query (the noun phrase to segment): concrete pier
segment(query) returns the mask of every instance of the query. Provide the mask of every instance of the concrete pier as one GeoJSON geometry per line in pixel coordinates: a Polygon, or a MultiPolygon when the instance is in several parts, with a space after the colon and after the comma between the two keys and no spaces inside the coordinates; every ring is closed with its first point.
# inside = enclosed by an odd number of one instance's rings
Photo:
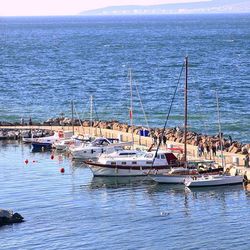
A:
{"type": "MultiPolygon", "coordinates": [[[[87,134],[91,136],[102,136],[110,138],[118,138],[125,142],[132,141],[132,137],[131,133],[124,132],[116,130],[108,129],[103,129],[96,127],[92,127],[74,126],[74,131],[76,135],[78,134],[85,135],[87,134]]],[[[45,125],[38,126],[34,125],[32,126],[0,126],[0,129],[18,129],[22,130],[26,129],[40,129],[56,131],[62,130],[65,131],[72,131],[72,126],[43,126],[45,125]]],[[[217,156],[213,157],[212,155],[209,155],[201,157],[198,156],[198,148],[199,147],[187,144],[188,158],[193,159],[199,160],[206,159],[213,160],[220,165],[221,163],[220,151],[217,151],[217,156]]],[[[223,153],[224,159],[224,163],[229,166],[244,167],[245,155],[229,153],[224,151],[223,153]]],[[[149,148],[152,145],[153,141],[151,137],[146,137],[135,134],[133,134],[134,143],[139,147],[149,148]]],[[[170,146],[173,148],[184,148],[184,144],[172,141],[167,141],[166,145],[170,146]]],[[[165,145],[161,148],[166,147],[165,145]]],[[[249,172],[250,174],[250,169],[249,172]]]]}

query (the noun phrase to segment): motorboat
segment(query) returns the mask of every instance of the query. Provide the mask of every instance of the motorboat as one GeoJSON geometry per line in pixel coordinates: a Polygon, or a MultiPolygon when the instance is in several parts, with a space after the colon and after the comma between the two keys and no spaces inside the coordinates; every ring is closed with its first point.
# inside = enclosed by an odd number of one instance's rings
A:
{"type": "Polygon", "coordinates": [[[111,153],[122,149],[127,146],[132,146],[132,142],[121,142],[117,139],[101,137],[97,138],[92,142],[85,144],[80,145],[82,146],[70,148],[69,150],[72,155],[73,159],[97,159],[101,154],[106,153],[111,153]]]}
{"type": "Polygon", "coordinates": [[[97,161],[89,160],[83,161],[92,171],[94,176],[144,176],[148,175],[151,171],[157,171],[160,173],[168,172],[173,167],[177,167],[181,164],[173,153],[166,151],[153,151],[149,152],[141,151],[122,151],[116,154],[114,153],[110,155],[105,156],[101,156],[97,161]]]}
{"type": "Polygon", "coordinates": [[[25,130],[21,132],[22,142],[25,143],[31,143],[37,139],[37,138],[44,137],[44,132],[42,130],[40,131],[25,130]]]}
{"type": "Polygon", "coordinates": [[[235,176],[224,174],[222,175],[202,175],[197,177],[187,178],[184,181],[185,186],[190,187],[202,187],[215,186],[230,185],[239,184],[243,183],[243,176],[239,175],[233,175],[235,176]]]}
{"type": "Polygon", "coordinates": [[[63,139],[68,138],[73,135],[71,131],[57,131],[59,132],[54,132],[54,135],[45,137],[33,138],[32,144],[33,150],[33,151],[46,150],[51,149],[54,142],[59,141],[63,139]]]}
{"type": "Polygon", "coordinates": [[[66,150],[70,149],[68,148],[78,147],[91,141],[91,138],[88,136],[81,136],[77,135],[79,136],[73,136],[70,138],[59,140],[55,141],[52,145],[52,149],[53,148],[59,151],[66,150]]]}

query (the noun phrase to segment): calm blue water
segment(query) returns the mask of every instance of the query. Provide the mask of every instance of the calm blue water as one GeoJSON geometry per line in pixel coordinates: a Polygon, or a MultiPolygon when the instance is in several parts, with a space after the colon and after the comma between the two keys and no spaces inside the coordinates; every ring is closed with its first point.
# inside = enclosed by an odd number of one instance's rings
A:
{"type": "Polygon", "coordinates": [[[186,189],[181,185],[157,185],[153,183],[131,178],[93,178],[90,170],[78,164],[74,164],[67,158],[61,155],[56,155],[54,160],[50,160],[50,153],[31,153],[29,146],[1,143],[0,160],[0,207],[13,209],[25,216],[26,222],[0,228],[0,250],[28,249],[135,249],[249,249],[249,241],[250,191],[245,191],[241,185],[228,187],[198,189],[191,191],[186,189]],[[65,167],[65,174],[60,173],[60,167],[65,167]],[[29,164],[24,164],[25,159],[29,159],[29,164]]]}
{"type": "MultiPolygon", "coordinates": [[[[76,107],[81,118],[88,118],[89,102],[90,94],[94,95],[98,119],[117,119],[124,122],[129,122],[128,108],[129,104],[129,92],[128,69],[132,69],[134,81],[138,84],[141,97],[146,109],[150,125],[162,127],[180,71],[184,56],[188,53],[190,62],[189,93],[189,125],[191,129],[204,133],[218,133],[215,94],[215,89],[219,92],[222,121],[222,128],[225,134],[230,134],[233,138],[249,142],[250,134],[250,103],[249,99],[250,87],[249,61],[250,55],[250,15],[208,15],[192,16],[108,17],[54,17],[0,18],[0,120],[19,121],[21,117],[27,118],[32,117],[38,121],[57,116],[62,112],[70,116],[70,100],[75,100],[76,107]]],[[[183,92],[180,86],[168,126],[183,126],[183,92]]],[[[135,106],[134,118],[137,125],[146,125],[135,90],[134,92],[135,106]]]]}

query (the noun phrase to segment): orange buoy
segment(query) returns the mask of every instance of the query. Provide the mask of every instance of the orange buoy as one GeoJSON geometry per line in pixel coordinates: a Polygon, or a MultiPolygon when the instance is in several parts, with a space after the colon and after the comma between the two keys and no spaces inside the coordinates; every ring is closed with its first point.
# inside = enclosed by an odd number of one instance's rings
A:
{"type": "Polygon", "coordinates": [[[24,162],[26,163],[24,164],[29,164],[27,163],[29,162],[27,158],[24,162]]]}
{"type": "Polygon", "coordinates": [[[50,159],[51,157],[52,161],[54,159],[54,155],[51,155],[50,159]]]}
{"type": "Polygon", "coordinates": [[[65,171],[64,167],[63,169],[62,167],[60,170],[61,173],[64,173],[65,171]]]}

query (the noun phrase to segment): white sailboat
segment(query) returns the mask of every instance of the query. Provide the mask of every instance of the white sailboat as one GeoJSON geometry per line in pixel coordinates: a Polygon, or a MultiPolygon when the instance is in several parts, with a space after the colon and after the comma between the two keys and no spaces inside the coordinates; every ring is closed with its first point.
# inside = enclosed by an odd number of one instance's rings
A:
{"type": "Polygon", "coordinates": [[[184,98],[184,158],[183,160],[185,164],[185,167],[181,168],[173,168],[170,172],[166,173],[157,173],[150,174],[151,179],[159,183],[174,184],[183,184],[185,179],[194,176],[196,177],[202,174],[213,175],[219,174],[223,169],[224,168],[220,168],[214,167],[216,166],[210,162],[212,161],[205,161],[199,162],[206,168],[201,170],[196,166],[197,167],[193,166],[195,164],[190,164],[187,159],[187,127],[188,101],[187,103],[188,97],[187,93],[188,91],[188,57],[185,57],[185,77],[184,98]]]}
{"type": "MultiPolygon", "coordinates": [[[[230,171],[224,173],[219,175],[210,176],[206,176],[202,175],[197,177],[187,178],[185,178],[184,183],[187,187],[198,187],[217,186],[228,185],[239,184],[243,183],[243,176],[241,175],[232,175],[231,176],[230,171]]],[[[216,91],[217,108],[218,118],[219,130],[220,138],[220,142],[222,142],[222,137],[220,121],[219,103],[219,99],[216,91]]],[[[222,166],[224,166],[224,159],[223,154],[222,143],[220,143],[221,147],[221,154],[222,166]]]]}
{"type": "Polygon", "coordinates": [[[185,164],[185,167],[179,168],[174,168],[170,171],[167,173],[158,173],[156,172],[152,174],[150,174],[150,177],[155,181],[159,183],[169,183],[176,184],[183,183],[185,178],[190,175],[199,175],[198,171],[191,169],[188,168],[187,163],[187,148],[186,144],[187,130],[187,87],[188,67],[188,57],[185,57],[185,66],[186,74],[185,81],[184,98],[185,96],[184,105],[185,103],[184,108],[185,108],[184,113],[185,113],[184,120],[184,158],[183,160],[185,164]]]}

